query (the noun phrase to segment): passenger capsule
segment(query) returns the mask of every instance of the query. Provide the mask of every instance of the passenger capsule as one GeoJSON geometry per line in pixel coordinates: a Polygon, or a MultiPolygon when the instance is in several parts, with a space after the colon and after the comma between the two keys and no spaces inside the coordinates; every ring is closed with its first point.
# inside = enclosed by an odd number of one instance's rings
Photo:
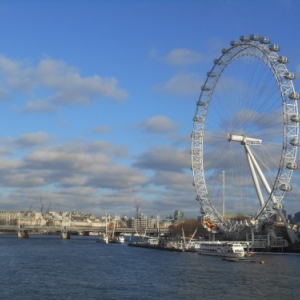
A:
{"type": "Polygon", "coordinates": [[[296,77],[294,73],[290,72],[286,72],[284,76],[284,78],[291,80],[297,79],[296,78],[296,77]]]}
{"type": "Polygon", "coordinates": [[[290,162],[286,164],[286,168],[290,170],[294,170],[298,169],[298,167],[297,163],[293,162],[290,162]]]}
{"type": "Polygon", "coordinates": [[[250,37],[251,40],[254,41],[259,41],[260,37],[259,35],[255,34],[251,34],[250,37]]]}
{"type": "Polygon", "coordinates": [[[244,36],[240,36],[240,40],[243,42],[249,42],[250,40],[251,39],[247,36],[243,35],[244,36]]]}
{"type": "Polygon", "coordinates": [[[224,62],[220,59],[215,59],[214,62],[216,65],[222,65],[223,63],[224,62]]]}
{"type": "Polygon", "coordinates": [[[273,209],[276,210],[282,210],[282,204],[281,203],[277,203],[273,205],[273,209]]]}
{"type": "Polygon", "coordinates": [[[300,146],[300,140],[298,138],[294,138],[290,140],[290,144],[293,146],[300,146]]]}
{"type": "Polygon", "coordinates": [[[234,47],[239,45],[241,43],[238,41],[232,41],[231,40],[230,45],[234,47]]]}
{"type": "Polygon", "coordinates": [[[275,52],[281,51],[280,50],[280,46],[275,44],[273,44],[269,46],[269,50],[275,52]]]}
{"type": "Polygon", "coordinates": [[[201,90],[204,91],[209,91],[212,89],[208,86],[205,85],[201,87],[201,90]]]}
{"type": "Polygon", "coordinates": [[[292,186],[288,184],[282,184],[281,186],[280,184],[280,189],[283,191],[291,191],[292,190],[292,186]]]}
{"type": "Polygon", "coordinates": [[[210,77],[216,77],[216,73],[212,72],[207,72],[207,76],[210,77]]]}
{"type": "Polygon", "coordinates": [[[300,94],[297,92],[293,92],[289,94],[289,98],[293,100],[298,100],[300,98],[300,94]]]}
{"type": "Polygon", "coordinates": [[[198,116],[195,116],[193,119],[194,122],[202,122],[202,118],[198,116]]]}
{"type": "Polygon", "coordinates": [[[300,115],[291,115],[290,118],[291,121],[296,122],[300,122],[300,115]]]}
{"type": "Polygon", "coordinates": [[[196,104],[198,105],[196,106],[205,106],[206,104],[206,102],[200,100],[199,101],[198,100],[196,104]]]}
{"type": "Polygon", "coordinates": [[[289,59],[285,56],[279,56],[277,60],[278,62],[284,64],[289,63],[289,59]]]}
{"type": "Polygon", "coordinates": [[[260,43],[265,44],[269,44],[270,43],[270,39],[267,37],[261,37],[260,39],[260,43]]]}
{"type": "Polygon", "coordinates": [[[220,51],[224,54],[229,50],[225,48],[224,48],[220,51]]]}

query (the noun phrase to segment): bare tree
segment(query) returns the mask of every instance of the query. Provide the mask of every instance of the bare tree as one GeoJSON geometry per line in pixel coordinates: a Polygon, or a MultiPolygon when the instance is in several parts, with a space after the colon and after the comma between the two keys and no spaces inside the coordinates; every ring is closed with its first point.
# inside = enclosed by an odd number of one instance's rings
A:
{"type": "Polygon", "coordinates": [[[183,221],[178,224],[169,226],[169,231],[171,236],[182,236],[182,228],[186,237],[191,237],[194,233],[197,228],[196,234],[195,232],[194,238],[198,238],[199,236],[203,236],[207,234],[201,222],[195,219],[188,219],[183,221]]]}

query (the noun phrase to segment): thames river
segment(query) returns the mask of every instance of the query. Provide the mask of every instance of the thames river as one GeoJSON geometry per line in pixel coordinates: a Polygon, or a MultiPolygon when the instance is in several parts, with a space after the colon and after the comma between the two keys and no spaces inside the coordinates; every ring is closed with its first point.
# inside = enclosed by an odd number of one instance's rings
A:
{"type": "Polygon", "coordinates": [[[14,235],[0,236],[0,299],[39,299],[88,299],[205,299],[252,299],[299,299],[300,289],[300,256],[288,255],[255,255],[252,259],[256,261],[252,263],[241,263],[225,261],[218,257],[203,256],[192,253],[181,253],[130,247],[126,245],[96,243],[97,237],[87,237],[71,236],[71,240],[61,240],[59,236],[45,236],[33,235],[28,239],[17,239],[14,235]],[[263,260],[266,264],[259,264],[263,260]]]}

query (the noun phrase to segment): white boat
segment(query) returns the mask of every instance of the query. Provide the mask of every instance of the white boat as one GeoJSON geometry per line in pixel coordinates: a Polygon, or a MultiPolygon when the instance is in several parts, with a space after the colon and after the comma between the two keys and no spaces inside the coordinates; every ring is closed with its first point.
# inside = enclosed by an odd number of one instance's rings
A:
{"type": "Polygon", "coordinates": [[[123,236],[132,236],[132,234],[130,233],[124,233],[123,236]]]}
{"type": "Polygon", "coordinates": [[[120,244],[124,244],[125,242],[125,237],[120,235],[119,236],[115,236],[114,239],[115,242],[120,244]]]}
{"type": "Polygon", "coordinates": [[[110,243],[109,242],[109,236],[106,234],[102,236],[101,242],[105,243],[106,244],[110,243]]]}
{"type": "Polygon", "coordinates": [[[190,240],[186,246],[186,251],[191,252],[198,252],[200,249],[200,245],[201,241],[193,239],[194,240],[190,240]]]}
{"type": "Polygon", "coordinates": [[[200,247],[198,251],[198,254],[205,255],[210,255],[226,257],[234,257],[238,258],[246,256],[245,255],[245,253],[243,245],[241,243],[233,241],[203,241],[199,242],[200,247]]]}
{"type": "Polygon", "coordinates": [[[185,248],[183,243],[184,242],[180,241],[169,240],[164,238],[158,237],[151,237],[144,240],[143,241],[131,242],[128,245],[128,246],[145,248],[171,251],[180,252],[185,252],[185,248]]]}
{"type": "Polygon", "coordinates": [[[100,239],[96,241],[98,242],[107,244],[111,242],[111,238],[109,234],[108,235],[107,224],[107,214],[105,217],[106,222],[105,233],[104,235],[103,233],[103,236],[99,238],[100,239]]]}

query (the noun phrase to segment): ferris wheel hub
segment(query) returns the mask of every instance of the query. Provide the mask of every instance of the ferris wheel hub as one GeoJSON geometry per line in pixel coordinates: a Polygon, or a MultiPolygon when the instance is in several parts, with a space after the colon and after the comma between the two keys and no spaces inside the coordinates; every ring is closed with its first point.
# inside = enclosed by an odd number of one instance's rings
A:
{"type": "Polygon", "coordinates": [[[262,144],[262,140],[254,138],[248,137],[245,135],[238,135],[228,134],[228,141],[232,141],[241,142],[241,144],[254,145],[260,145],[262,144]]]}

